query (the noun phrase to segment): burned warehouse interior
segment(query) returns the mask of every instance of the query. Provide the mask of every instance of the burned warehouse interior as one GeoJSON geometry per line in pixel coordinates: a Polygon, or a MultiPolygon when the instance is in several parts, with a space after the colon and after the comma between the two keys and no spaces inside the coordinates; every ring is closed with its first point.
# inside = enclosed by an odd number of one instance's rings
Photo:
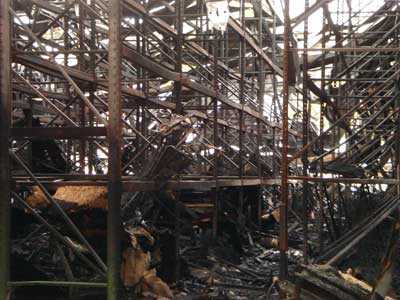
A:
{"type": "Polygon", "coordinates": [[[172,299],[185,300],[222,299],[387,300],[400,299],[400,55],[400,0],[0,0],[0,300],[68,300],[172,299]]]}

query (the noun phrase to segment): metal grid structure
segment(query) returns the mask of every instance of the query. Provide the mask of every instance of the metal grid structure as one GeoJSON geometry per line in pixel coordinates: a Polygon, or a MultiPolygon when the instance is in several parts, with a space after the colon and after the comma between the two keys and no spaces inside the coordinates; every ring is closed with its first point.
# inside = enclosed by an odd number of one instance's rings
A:
{"type": "MultiPolygon", "coordinates": [[[[280,279],[287,279],[288,228],[292,187],[300,183],[303,206],[304,262],[308,262],[308,221],[311,210],[318,214],[321,226],[333,236],[331,244],[321,242],[321,259],[333,264],[398,206],[397,190],[387,187],[387,202],[364,223],[341,235],[337,215],[343,215],[341,187],[385,187],[399,184],[398,59],[398,1],[385,1],[379,9],[370,10],[368,4],[360,2],[357,10],[353,10],[351,1],[304,1],[301,14],[291,18],[289,0],[282,3],[267,1],[231,1],[226,31],[215,30],[207,14],[207,1],[78,0],[74,1],[1,0],[1,54],[0,167],[0,299],[6,299],[8,288],[31,284],[108,287],[108,299],[119,299],[121,194],[125,192],[139,193],[161,190],[210,190],[213,201],[213,234],[217,235],[221,188],[238,187],[239,211],[243,212],[246,187],[257,187],[258,193],[252,204],[259,221],[265,198],[264,191],[272,188],[280,211],[280,279]],[[15,191],[25,185],[36,185],[41,189],[79,240],[90,249],[89,257],[80,257],[94,271],[107,275],[107,283],[63,282],[9,282],[8,277],[10,199],[24,203],[15,191]],[[47,190],[62,185],[92,185],[108,187],[108,249],[107,266],[47,190]],[[49,165],[46,157],[34,157],[30,141],[38,139],[53,139],[62,150],[66,164],[49,165]],[[157,173],[158,169],[147,161],[171,155],[172,159],[164,168],[172,170],[173,176],[157,173]],[[321,31],[313,34],[308,20],[316,15],[321,16],[321,31]],[[184,172],[174,161],[183,157],[188,161],[184,172]],[[15,126],[20,118],[27,121],[21,126],[15,126]]],[[[68,241],[59,236],[60,241],[68,246],[68,241]]]]}

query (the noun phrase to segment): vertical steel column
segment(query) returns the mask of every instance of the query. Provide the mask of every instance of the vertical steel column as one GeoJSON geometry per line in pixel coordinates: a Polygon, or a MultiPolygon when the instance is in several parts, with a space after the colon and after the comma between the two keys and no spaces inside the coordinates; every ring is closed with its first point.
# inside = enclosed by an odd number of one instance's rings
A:
{"type": "Polygon", "coordinates": [[[108,211],[107,234],[108,239],[107,244],[108,280],[108,285],[107,300],[119,300],[120,282],[121,248],[120,250],[120,218],[122,186],[121,179],[121,156],[122,136],[121,101],[121,47],[120,34],[121,16],[121,2],[118,0],[109,0],[109,51],[108,55],[109,67],[109,89],[108,102],[109,112],[108,135],[109,148],[108,169],[109,182],[108,189],[108,211]]]}
{"type": "MultiPolygon", "coordinates": [[[[176,113],[183,114],[183,108],[181,96],[182,94],[182,85],[181,81],[182,77],[182,63],[183,41],[183,26],[184,4],[185,0],[176,0],[176,9],[175,9],[177,16],[175,25],[177,33],[177,36],[175,44],[176,57],[175,70],[179,75],[179,80],[174,82],[174,100],[176,104],[176,113]]],[[[174,228],[174,240],[172,241],[174,244],[174,264],[173,281],[178,283],[180,276],[180,266],[179,251],[180,245],[181,225],[179,221],[181,211],[179,203],[180,199],[180,192],[174,200],[173,198],[174,204],[175,221],[174,228]]],[[[178,139],[174,142],[178,143],[178,139]]]]}
{"type": "MultiPolygon", "coordinates": [[[[323,208],[322,201],[319,201],[320,206],[318,216],[318,233],[319,231],[318,243],[319,253],[322,253],[323,245],[323,208]]],[[[323,90],[325,86],[325,64],[326,52],[322,51],[321,75],[321,89],[323,90]]],[[[319,124],[320,122],[319,136],[321,137],[324,131],[324,104],[321,100],[320,105],[320,115],[319,124]]],[[[322,18],[323,23],[322,24],[322,36],[321,47],[325,49],[326,43],[326,35],[325,28],[326,16],[324,10],[322,18]]],[[[322,179],[323,175],[323,170],[324,166],[323,159],[320,159],[319,170],[320,171],[319,175],[322,179]]],[[[320,138],[319,149],[320,153],[324,153],[324,143],[323,138],[320,138]]],[[[321,187],[323,184],[321,181],[321,187]]]]}
{"type": "MultiPolygon", "coordinates": [[[[79,29],[79,48],[81,51],[79,54],[78,59],[79,65],[79,69],[83,71],[85,70],[85,65],[84,49],[85,51],[84,38],[85,33],[84,24],[84,19],[85,15],[84,13],[85,9],[82,3],[79,1],[79,17],[78,21],[79,29]]],[[[79,140],[79,168],[81,173],[85,173],[85,167],[86,145],[86,141],[84,137],[79,140]]],[[[85,127],[85,105],[83,100],[81,100],[78,107],[80,120],[80,126],[85,127]]]]}
{"type": "MultiPolygon", "coordinates": [[[[140,33],[141,25],[139,22],[139,17],[136,17],[134,22],[139,24],[137,25],[139,30],[136,35],[136,51],[141,54],[141,49],[142,49],[141,45],[144,39],[144,38],[140,33]]],[[[135,115],[136,113],[135,127],[137,131],[137,132],[141,132],[141,112],[142,106],[139,102],[136,105],[136,110],[135,115]]],[[[137,88],[140,89],[142,84],[141,80],[143,71],[143,69],[140,65],[136,67],[137,72],[136,76],[137,82],[137,88]]],[[[140,136],[136,135],[135,141],[136,149],[138,149],[142,148],[143,142],[140,136]]],[[[143,160],[143,156],[137,158],[138,163],[142,163],[144,159],[143,160]]]]}
{"type": "Polygon", "coordinates": [[[219,198],[218,200],[219,188],[218,182],[219,168],[219,156],[220,154],[218,148],[219,148],[218,113],[218,92],[219,94],[218,85],[218,53],[217,55],[218,48],[219,32],[215,30],[213,45],[213,72],[214,70],[213,79],[213,87],[217,97],[213,98],[213,141],[215,149],[214,150],[214,178],[215,184],[213,204],[214,204],[213,217],[213,231],[212,229],[213,238],[217,238],[218,228],[219,198]]]}
{"type": "Polygon", "coordinates": [[[174,99],[176,102],[176,111],[179,115],[183,113],[182,108],[183,110],[181,99],[182,85],[181,81],[182,75],[182,65],[183,29],[183,22],[184,4],[184,0],[176,0],[176,14],[177,14],[175,27],[176,26],[177,35],[175,47],[176,55],[176,59],[175,70],[179,75],[179,81],[175,81],[174,86],[174,99]]]}
{"type": "Polygon", "coordinates": [[[289,6],[289,0],[284,0],[284,46],[283,69],[283,95],[282,118],[282,152],[281,175],[281,199],[279,207],[280,209],[280,235],[279,239],[280,259],[280,280],[286,280],[288,276],[288,263],[287,259],[288,241],[287,215],[288,197],[288,115],[289,93],[289,64],[290,46],[289,37],[290,29],[289,6]]]}
{"type": "MultiPolygon", "coordinates": [[[[395,156],[394,160],[396,165],[392,168],[393,170],[393,177],[399,180],[400,178],[400,100],[398,96],[395,100],[395,108],[397,111],[396,126],[395,135],[396,133],[395,146],[395,156]]],[[[399,22],[400,15],[399,12],[400,5],[398,0],[396,0],[396,23],[399,22]]],[[[396,29],[395,33],[396,45],[398,48],[400,45],[399,36],[400,30],[396,29]]],[[[397,83],[395,89],[396,93],[400,92],[400,84],[399,79],[400,81],[399,75],[396,79],[397,83]]],[[[396,72],[399,68],[399,61],[400,55],[397,51],[396,56],[396,72]]],[[[397,195],[400,196],[400,187],[398,184],[397,189],[397,195]]],[[[398,209],[399,216],[398,217],[398,223],[400,220],[400,209],[398,209]]]]}
{"type": "MultiPolygon", "coordinates": [[[[82,137],[79,141],[79,169],[82,174],[86,173],[85,172],[85,166],[86,146],[86,142],[85,138],[82,137]]],[[[78,108],[80,110],[79,111],[80,123],[79,121],[80,126],[85,127],[85,121],[86,123],[85,116],[85,105],[82,100],[78,108]]]]}
{"type": "MultiPolygon", "coordinates": [[[[149,85],[147,80],[148,78],[146,69],[143,69],[141,73],[142,82],[141,89],[146,97],[148,96],[149,89],[149,85]]],[[[142,111],[142,121],[141,132],[143,136],[147,136],[148,121],[146,108],[147,107],[143,106],[142,111]]],[[[143,37],[141,48],[141,52],[144,57],[148,51],[148,45],[147,40],[143,37]]],[[[147,24],[146,19],[144,19],[142,24],[141,25],[144,36],[148,34],[147,28],[147,24]]],[[[146,160],[149,153],[146,150],[143,155],[143,159],[146,160]]]]}
{"type": "MultiPolygon", "coordinates": [[[[239,99],[241,104],[244,105],[245,74],[246,64],[246,56],[245,58],[246,50],[246,45],[245,41],[243,37],[239,35],[239,47],[240,51],[239,55],[240,65],[240,84],[239,99]]],[[[242,181],[244,172],[243,153],[244,155],[243,146],[243,141],[244,119],[244,114],[242,109],[239,112],[239,177],[242,181]]],[[[239,222],[241,229],[243,225],[244,191],[242,183],[239,189],[239,222]]],[[[245,9],[244,0],[241,0],[240,13],[240,19],[243,30],[245,30],[245,9]]]]}
{"type": "MultiPolygon", "coordinates": [[[[93,51],[96,49],[96,18],[92,14],[90,21],[90,50],[93,51]]],[[[89,174],[93,174],[96,154],[95,150],[96,150],[93,142],[90,142],[89,145],[88,162],[89,170],[89,174]]],[[[96,70],[95,72],[96,64],[96,54],[93,52],[91,52],[89,62],[89,71],[96,80],[96,70]]],[[[95,91],[96,87],[94,83],[90,89],[89,99],[93,104],[95,100],[95,91]]],[[[94,113],[89,109],[89,126],[92,127],[94,126],[94,113]]],[[[96,0],[90,0],[90,7],[95,11],[96,0]]]]}
{"type": "MultiPolygon", "coordinates": [[[[257,205],[257,222],[260,226],[261,223],[262,205],[263,193],[262,176],[263,178],[262,169],[260,149],[262,142],[262,130],[261,123],[260,119],[257,119],[257,152],[256,150],[258,164],[257,165],[258,171],[258,175],[260,182],[258,194],[257,205]]],[[[258,109],[261,117],[263,117],[264,96],[265,90],[264,60],[260,55],[258,58],[259,65],[258,76],[258,84],[259,88],[258,93],[258,109]]],[[[260,1],[259,6],[259,10],[258,30],[259,35],[258,37],[260,48],[263,49],[263,33],[262,18],[263,16],[262,1],[260,1]]]]}
{"type": "MultiPolygon", "coordinates": [[[[350,79],[352,79],[351,72],[346,72],[346,77],[347,83],[345,89],[345,101],[346,105],[345,110],[347,112],[351,109],[349,94],[351,94],[355,87],[354,82],[350,79]]],[[[349,21],[348,28],[350,44],[353,48],[357,47],[356,42],[355,36],[353,31],[352,16],[352,8],[351,1],[347,0],[347,5],[349,10],[348,15],[349,21]]],[[[347,61],[345,56],[343,53],[343,60],[344,66],[342,67],[346,68],[347,64],[347,61]]],[[[353,51],[349,53],[351,57],[355,57],[356,52],[354,51],[353,51]]],[[[350,151],[346,151],[345,156],[346,158],[350,157],[350,151]]],[[[341,44],[343,48],[343,41],[341,41],[341,44]]],[[[350,117],[347,118],[347,120],[350,121],[350,117]]],[[[341,212],[342,214],[343,209],[343,205],[341,212]]],[[[338,188],[340,188],[340,185],[338,185],[338,188]]],[[[343,26],[344,28],[344,23],[343,26]]],[[[340,136],[339,139],[340,141],[340,136]]],[[[350,144],[351,146],[351,141],[350,144]]]]}
{"type": "MultiPolygon", "coordinates": [[[[29,112],[27,116],[27,126],[32,128],[33,126],[33,102],[32,97],[29,97],[29,112]]],[[[33,168],[33,159],[32,146],[32,142],[28,143],[27,154],[27,162],[30,168],[33,168]]],[[[25,75],[26,75],[26,70],[24,71],[25,75]]],[[[25,78],[27,78],[26,76],[25,78]]]]}
{"type": "MultiPolygon", "coordinates": [[[[309,120],[309,107],[308,94],[307,81],[308,59],[308,53],[306,49],[308,48],[308,15],[305,16],[304,23],[304,44],[303,48],[305,49],[303,53],[303,86],[302,91],[303,95],[302,116],[303,114],[303,138],[302,142],[304,148],[308,142],[309,120]]],[[[303,242],[303,253],[304,263],[307,264],[308,262],[308,212],[309,184],[307,181],[303,181],[303,235],[304,233],[303,242]]],[[[308,177],[308,167],[309,163],[308,158],[308,150],[303,152],[302,158],[303,172],[303,176],[308,177]]],[[[305,0],[305,11],[308,11],[309,7],[309,0],[305,0]]]]}
{"type": "Polygon", "coordinates": [[[180,207],[179,203],[181,200],[181,193],[179,190],[174,198],[173,196],[174,206],[174,216],[171,217],[174,221],[174,235],[173,239],[170,243],[174,243],[173,256],[174,254],[173,261],[174,262],[173,269],[173,282],[178,283],[179,280],[181,275],[180,251],[180,247],[181,225],[181,205],[180,207]]]}
{"type": "MultiPolygon", "coordinates": [[[[63,18],[64,23],[63,30],[64,31],[63,36],[64,50],[66,51],[64,54],[64,66],[68,66],[68,60],[69,58],[68,51],[70,47],[69,34],[68,36],[69,28],[69,19],[67,15],[63,18]]],[[[71,159],[73,148],[72,140],[68,139],[66,143],[66,152],[67,162],[71,162],[71,159]]],[[[65,94],[70,98],[69,84],[67,81],[64,86],[65,94]]],[[[74,109],[70,107],[72,106],[68,106],[66,110],[66,115],[71,115],[71,111],[74,109]]],[[[66,3],[65,8],[65,10],[67,5],[66,3]]]]}
{"type": "MultiPolygon", "coordinates": [[[[271,80],[273,92],[272,105],[272,115],[269,121],[278,123],[279,121],[277,110],[277,101],[279,101],[278,97],[277,86],[276,74],[273,69],[271,77],[271,80]]],[[[272,151],[273,149],[272,158],[272,173],[275,179],[279,176],[278,171],[277,159],[276,134],[278,130],[275,126],[272,129],[272,151]]],[[[273,21],[272,44],[272,57],[276,58],[276,31],[277,17],[274,9],[273,14],[273,21]]],[[[272,185],[272,202],[276,204],[278,196],[278,190],[277,185],[272,185]]]]}
{"type": "MultiPolygon", "coordinates": [[[[272,116],[270,121],[278,123],[279,121],[277,111],[277,104],[278,98],[277,85],[276,74],[273,69],[271,77],[273,93],[272,106],[272,116]]],[[[277,130],[275,126],[272,129],[273,142],[272,147],[273,151],[272,170],[273,176],[277,177],[276,170],[277,172],[276,153],[277,153],[276,148],[276,132],[277,130]]],[[[273,21],[272,44],[272,57],[276,58],[276,27],[277,19],[275,11],[273,11],[273,21]]],[[[273,195],[275,198],[276,192],[276,186],[273,186],[273,195]]]]}
{"type": "Polygon", "coordinates": [[[2,142],[0,145],[0,186],[1,190],[0,195],[0,300],[6,300],[8,292],[7,283],[9,279],[9,272],[10,230],[10,164],[8,151],[10,136],[11,108],[12,95],[11,94],[11,84],[10,53],[11,43],[10,20],[9,10],[10,0],[2,0],[0,6],[0,33],[1,37],[0,44],[1,59],[0,84],[1,91],[0,106],[0,138],[2,142]]]}

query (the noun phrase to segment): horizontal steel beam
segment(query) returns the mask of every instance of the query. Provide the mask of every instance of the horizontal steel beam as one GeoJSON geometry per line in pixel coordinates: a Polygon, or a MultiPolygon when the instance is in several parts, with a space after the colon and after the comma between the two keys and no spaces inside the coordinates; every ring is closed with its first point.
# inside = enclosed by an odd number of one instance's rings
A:
{"type": "MultiPolygon", "coordinates": [[[[169,190],[210,190],[216,188],[216,181],[211,179],[209,180],[170,180],[162,184],[157,182],[140,180],[122,180],[123,191],[127,192],[150,191],[155,191],[161,188],[169,190]]],[[[218,187],[235,187],[248,186],[271,185],[276,185],[280,184],[280,180],[267,178],[261,179],[257,178],[251,179],[243,179],[238,178],[234,179],[218,179],[218,187]]],[[[92,181],[90,180],[64,181],[49,181],[43,180],[40,182],[49,188],[55,188],[63,186],[107,186],[107,181],[103,180],[92,181]]],[[[22,186],[27,186],[35,185],[35,183],[31,181],[21,180],[17,180],[15,183],[17,189],[22,186]]]]}
{"type": "Polygon", "coordinates": [[[108,284],[104,283],[92,282],[81,282],[59,281],[14,281],[12,282],[8,282],[8,286],[11,287],[31,287],[38,286],[59,287],[71,287],[92,288],[106,288],[108,284]]]}
{"type": "Polygon", "coordinates": [[[299,181],[318,182],[333,183],[356,184],[381,184],[396,185],[400,185],[400,179],[386,178],[345,178],[341,177],[337,178],[327,178],[315,177],[293,176],[289,176],[289,180],[294,181],[299,181]]]}
{"type": "Polygon", "coordinates": [[[11,135],[13,139],[38,138],[66,139],[70,139],[86,137],[105,137],[107,134],[105,127],[35,127],[31,128],[11,128],[11,135]]]}

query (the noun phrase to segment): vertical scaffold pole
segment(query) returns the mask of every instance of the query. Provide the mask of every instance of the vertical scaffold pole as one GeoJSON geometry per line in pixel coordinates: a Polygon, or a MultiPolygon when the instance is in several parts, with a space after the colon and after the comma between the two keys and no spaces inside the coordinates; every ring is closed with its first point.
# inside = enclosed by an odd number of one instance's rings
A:
{"type": "Polygon", "coordinates": [[[1,56],[0,87],[1,91],[0,106],[0,138],[2,142],[0,144],[0,229],[0,300],[7,300],[8,290],[7,283],[9,279],[9,273],[10,227],[10,166],[8,149],[9,145],[11,114],[11,103],[12,99],[11,92],[10,54],[11,42],[10,27],[9,0],[2,0],[0,5],[0,32],[1,40],[0,50],[1,56]]]}
{"type": "Polygon", "coordinates": [[[281,190],[280,213],[280,236],[279,240],[280,258],[280,280],[286,280],[288,276],[288,263],[287,259],[288,241],[287,216],[288,196],[288,114],[289,92],[289,60],[290,50],[289,35],[290,29],[289,6],[289,0],[285,0],[284,13],[284,46],[283,69],[283,95],[282,118],[282,152],[281,175],[281,190]]]}
{"type": "Polygon", "coordinates": [[[121,11],[120,0],[109,0],[109,51],[108,55],[109,67],[109,90],[108,101],[109,111],[108,134],[109,149],[108,168],[109,183],[108,188],[108,200],[107,245],[108,279],[108,285],[107,300],[119,300],[120,286],[120,270],[121,260],[120,237],[120,219],[122,186],[121,177],[121,155],[122,133],[121,98],[121,43],[120,39],[121,11]]]}

